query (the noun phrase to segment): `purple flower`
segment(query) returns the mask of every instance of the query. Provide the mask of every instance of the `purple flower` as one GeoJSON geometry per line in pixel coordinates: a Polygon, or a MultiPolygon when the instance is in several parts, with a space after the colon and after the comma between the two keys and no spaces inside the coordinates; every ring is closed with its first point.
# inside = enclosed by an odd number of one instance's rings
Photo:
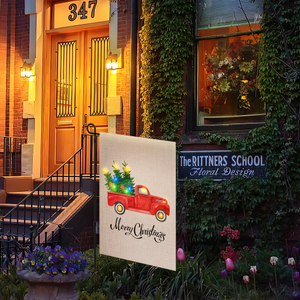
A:
{"type": "Polygon", "coordinates": [[[42,267],[43,265],[42,264],[38,262],[37,264],[36,262],[36,269],[38,269],[42,267]]]}
{"type": "Polygon", "coordinates": [[[51,274],[51,268],[47,268],[46,270],[46,274],[49,274],[47,275],[51,274]]]}
{"type": "Polygon", "coordinates": [[[190,261],[194,261],[194,257],[192,256],[190,256],[190,261]]]}
{"type": "Polygon", "coordinates": [[[222,270],[220,273],[222,277],[227,277],[227,271],[226,270],[222,270]]]}
{"type": "Polygon", "coordinates": [[[298,282],[300,281],[300,273],[296,271],[294,274],[294,279],[297,283],[298,282]]]}
{"type": "Polygon", "coordinates": [[[53,268],[52,270],[52,274],[55,275],[59,272],[58,271],[57,268],[53,268]]]}
{"type": "Polygon", "coordinates": [[[61,250],[61,246],[58,245],[53,249],[57,252],[59,252],[61,250]]]}
{"type": "Polygon", "coordinates": [[[295,246],[294,245],[291,251],[293,255],[297,254],[299,250],[299,249],[295,246]]]}

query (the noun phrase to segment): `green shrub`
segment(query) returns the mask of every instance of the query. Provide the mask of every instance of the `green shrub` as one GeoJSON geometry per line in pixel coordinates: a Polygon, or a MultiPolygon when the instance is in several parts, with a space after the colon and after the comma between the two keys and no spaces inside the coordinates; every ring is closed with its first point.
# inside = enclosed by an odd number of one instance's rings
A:
{"type": "Polygon", "coordinates": [[[0,274],[0,299],[3,300],[23,300],[28,290],[28,284],[24,281],[20,280],[17,275],[15,266],[11,266],[8,270],[8,271],[9,272],[0,274]]]}

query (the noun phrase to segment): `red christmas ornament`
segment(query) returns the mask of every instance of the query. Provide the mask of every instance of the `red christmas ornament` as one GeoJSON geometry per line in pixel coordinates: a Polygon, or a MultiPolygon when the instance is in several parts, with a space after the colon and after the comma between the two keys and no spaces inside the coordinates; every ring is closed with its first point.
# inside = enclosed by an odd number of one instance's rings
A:
{"type": "Polygon", "coordinates": [[[111,182],[109,182],[109,186],[112,186],[114,184],[111,182]]]}
{"type": "Polygon", "coordinates": [[[122,185],[120,187],[122,191],[124,188],[124,186],[122,185]]]}

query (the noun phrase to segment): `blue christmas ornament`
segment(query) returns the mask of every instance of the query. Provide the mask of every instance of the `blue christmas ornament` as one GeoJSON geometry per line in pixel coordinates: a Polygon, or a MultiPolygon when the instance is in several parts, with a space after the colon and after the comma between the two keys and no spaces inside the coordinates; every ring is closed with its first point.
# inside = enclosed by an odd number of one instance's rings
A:
{"type": "Polygon", "coordinates": [[[117,183],[119,179],[118,178],[116,175],[113,179],[113,182],[116,183],[117,183]]]}
{"type": "Polygon", "coordinates": [[[129,192],[132,192],[132,187],[130,186],[128,186],[127,189],[129,192]]]}

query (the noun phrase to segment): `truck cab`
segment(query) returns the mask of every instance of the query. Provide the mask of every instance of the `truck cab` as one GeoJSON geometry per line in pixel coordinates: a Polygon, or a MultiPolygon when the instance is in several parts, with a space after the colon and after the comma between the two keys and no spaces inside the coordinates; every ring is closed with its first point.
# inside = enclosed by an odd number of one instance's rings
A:
{"type": "Polygon", "coordinates": [[[161,222],[165,221],[170,212],[170,208],[167,199],[151,195],[147,187],[142,185],[136,185],[135,188],[135,194],[134,196],[118,193],[108,191],[108,205],[114,206],[115,210],[119,215],[124,214],[126,210],[129,210],[147,214],[155,215],[156,219],[161,222]]]}

